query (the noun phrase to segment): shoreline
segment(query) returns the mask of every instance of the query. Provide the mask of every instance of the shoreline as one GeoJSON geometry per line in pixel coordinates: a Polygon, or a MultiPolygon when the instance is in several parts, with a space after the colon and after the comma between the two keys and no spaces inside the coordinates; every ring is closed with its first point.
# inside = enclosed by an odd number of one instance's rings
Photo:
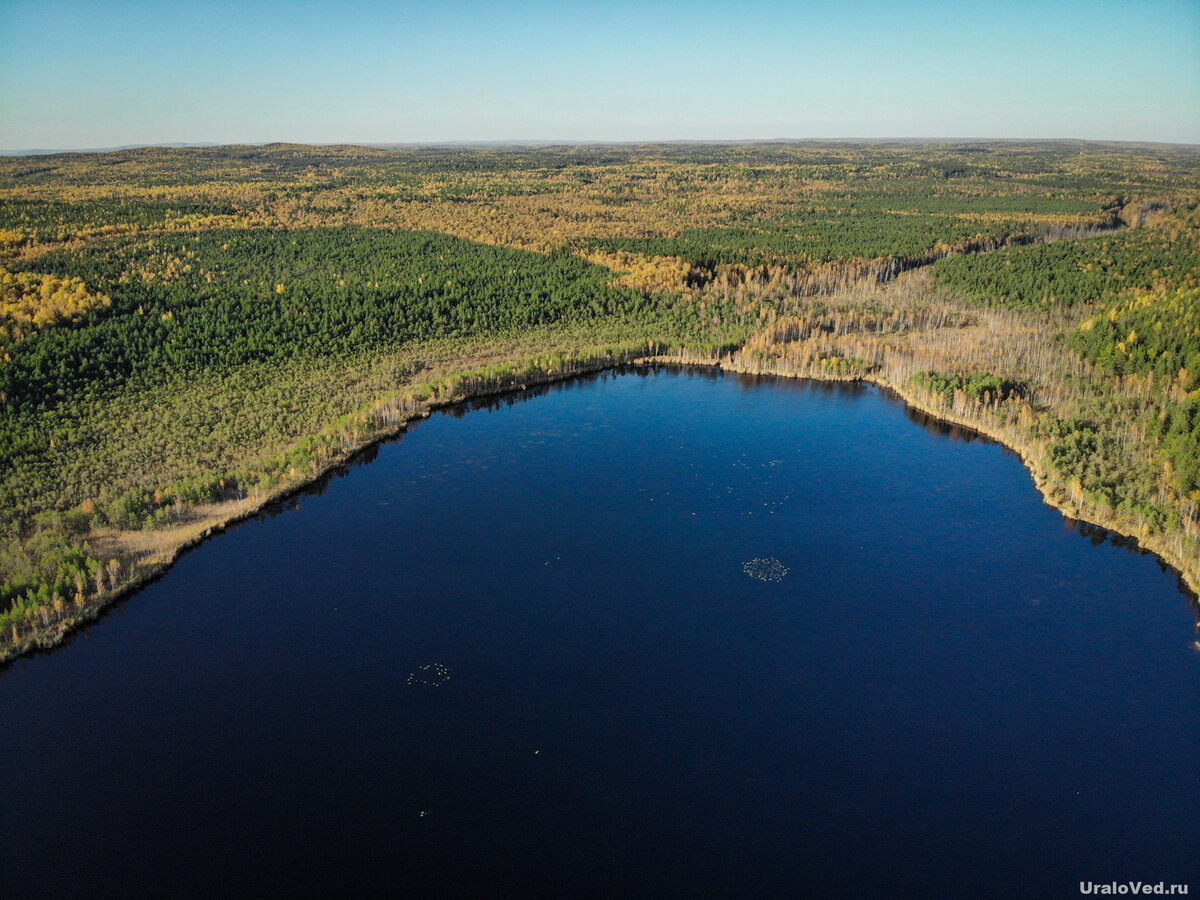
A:
{"type": "Polygon", "coordinates": [[[1140,535],[1126,528],[1122,524],[1088,512],[1061,494],[1061,489],[1052,482],[1046,470],[1034,456],[1032,447],[1019,445],[1008,435],[986,422],[928,404],[909,389],[873,374],[837,376],[780,372],[768,367],[747,366],[734,363],[730,357],[707,361],[685,357],[662,356],[639,359],[638,364],[712,367],[735,374],[758,375],[782,378],[805,378],[815,381],[868,383],[890,393],[898,400],[937,421],[970,430],[995,442],[1016,454],[1033,479],[1034,485],[1046,505],[1059,511],[1065,518],[1104,529],[1134,542],[1138,549],[1155,556],[1178,576],[1182,586],[1191,593],[1193,602],[1200,606],[1200,565],[1194,570],[1156,534],[1140,535]]]}
{"type": "MultiPolygon", "coordinates": [[[[541,372],[516,378],[513,383],[475,390],[463,395],[427,401],[411,411],[385,420],[377,426],[369,439],[326,460],[308,476],[282,486],[256,499],[246,498],[205,505],[211,511],[185,523],[158,530],[157,534],[168,538],[163,547],[146,559],[135,562],[130,579],[116,588],[87,598],[83,604],[41,627],[22,635],[20,640],[0,646],[0,670],[26,654],[52,650],[69,638],[77,629],[96,620],[113,606],[164,575],[182,556],[232,527],[273,509],[313,488],[376,447],[405,433],[412,423],[430,418],[433,412],[478,399],[523,392],[529,388],[563,382],[572,378],[614,370],[631,364],[628,360],[611,359],[600,363],[582,365],[558,372],[541,372]]],[[[112,533],[130,535],[136,532],[112,533]]]]}
{"type": "Polygon", "coordinates": [[[116,588],[87,599],[82,605],[0,649],[0,670],[26,654],[51,651],[72,636],[75,631],[100,617],[109,609],[167,573],[179,558],[232,527],[264,513],[308,491],[354,463],[357,458],[408,431],[411,424],[430,418],[434,412],[489,397],[504,396],[585,376],[629,368],[710,368],[733,374],[871,384],[891,394],[894,399],[936,421],[974,431],[1015,453],[1030,475],[1044,503],[1071,520],[1086,523],[1133,541],[1139,550],[1153,555],[1177,576],[1182,589],[1190,592],[1193,605],[1200,605],[1200,566],[1194,571],[1157,535],[1139,535],[1099,515],[1090,515],[1064,495],[1034,455],[1034,447],[1023,446],[987,422],[928,404],[909,390],[873,373],[846,375],[790,372],[736,363],[732,355],[716,357],[683,353],[603,359],[556,371],[544,371],[515,377],[512,381],[422,403],[418,408],[379,424],[369,439],[323,462],[312,474],[256,499],[246,498],[209,505],[209,514],[200,513],[194,520],[156,532],[167,539],[161,549],[133,565],[130,580],[116,588]]]}

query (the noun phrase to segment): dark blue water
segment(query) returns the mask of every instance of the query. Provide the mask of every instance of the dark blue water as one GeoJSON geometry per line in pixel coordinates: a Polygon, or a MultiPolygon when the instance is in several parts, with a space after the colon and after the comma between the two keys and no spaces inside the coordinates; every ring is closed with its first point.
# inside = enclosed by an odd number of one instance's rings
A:
{"type": "Polygon", "coordinates": [[[1078,896],[1079,881],[1200,882],[1200,668],[1191,604],[1156,560],[1076,529],[1043,504],[1018,460],[996,445],[920,424],[875,389],[691,374],[616,375],[557,387],[531,401],[436,417],[279,515],[238,527],[183,558],[169,573],[57,651],[16,662],[0,680],[0,892],[6,897],[383,891],[416,896],[1078,896]],[[780,582],[749,578],[743,564],[772,557],[789,570],[780,582]]]}

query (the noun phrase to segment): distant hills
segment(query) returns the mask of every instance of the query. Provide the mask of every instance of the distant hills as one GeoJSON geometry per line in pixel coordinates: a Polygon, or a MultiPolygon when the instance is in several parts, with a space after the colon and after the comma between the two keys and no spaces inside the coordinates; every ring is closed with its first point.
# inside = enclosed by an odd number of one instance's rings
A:
{"type": "Polygon", "coordinates": [[[1080,146],[1124,148],[1158,146],[1193,147],[1194,144],[1149,141],[1118,141],[1098,139],[1056,138],[1022,139],[1016,138],[943,137],[842,137],[838,138],[803,138],[660,140],[633,141],[508,139],[388,142],[286,142],[270,141],[235,142],[175,142],[137,143],[111,147],[73,148],[0,149],[0,157],[103,153],[152,148],[176,149],[239,146],[245,147],[294,146],[329,147],[365,147],[383,150],[430,148],[486,149],[551,147],[556,146],[624,146],[691,145],[731,146],[772,144],[789,145],[819,144],[900,145],[1015,144],[1076,144],[1080,146]]]}
{"type": "Polygon", "coordinates": [[[132,144],[111,147],[95,148],[57,149],[34,149],[12,150],[0,149],[0,156],[49,155],[71,153],[99,153],[138,149],[146,147],[177,148],[202,148],[220,146],[215,142],[172,142],[168,143],[132,144]]]}

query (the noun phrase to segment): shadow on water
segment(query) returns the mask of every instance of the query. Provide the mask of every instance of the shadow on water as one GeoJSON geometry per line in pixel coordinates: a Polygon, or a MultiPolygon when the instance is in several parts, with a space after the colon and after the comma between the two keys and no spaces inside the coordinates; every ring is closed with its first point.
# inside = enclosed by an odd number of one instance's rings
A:
{"type": "Polygon", "coordinates": [[[1121,534],[1088,522],[1064,516],[1064,525],[1084,537],[1096,548],[1107,544],[1137,555],[1150,557],[1155,561],[1162,572],[1174,576],[1179,590],[1188,600],[1197,617],[1197,628],[1200,629],[1200,596],[1191,589],[1178,569],[1164,561],[1153,552],[1140,546],[1135,538],[1121,534]]]}
{"type": "MultiPolygon", "coordinates": [[[[905,410],[907,418],[931,433],[959,442],[1001,446],[1006,455],[1019,456],[1015,452],[999,441],[973,429],[940,419],[918,408],[905,404],[905,410]]],[[[904,404],[903,398],[893,392],[884,392],[891,399],[904,404]]]]}
{"type": "Polygon", "coordinates": [[[252,523],[261,523],[288,512],[299,510],[305,497],[323,496],[332,483],[349,475],[353,470],[376,461],[382,444],[397,442],[421,420],[413,420],[404,431],[366,446],[341,463],[322,474],[319,478],[300,486],[226,526],[212,529],[209,536],[182,549],[173,562],[97,610],[91,618],[75,626],[54,646],[47,648],[37,648],[0,664],[0,680],[4,680],[12,667],[21,666],[37,658],[47,656],[69,649],[77,640],[86,639],[92,630],[111,618],[125,615],[129,603],[168,575],[178,561],[203,547],[210,538],[235,531],[252,523]]]}
{"type": "Polygon", "coordinates": [[[766,374],[710,372],[713,379],[722,377],[729,378],[740,388],[749,389],[768,384],[789,391],[811,395],[831,397],[860,397],[872,390],[873,386],[857,381],[824,380],[766,374]]]}
{"type": "MultiPolygon", "coordinates": [[[[608,369],[571,376],[562,380],[517,388],[503,393],[470,399],[448,405],[437,410],[437,415],[459,419],[471,412],[481,411],[492,412],[504,410],[536,398],[578,390],[585,386],[629,375],[648,377],[655,375],[656,369],[633,366],[619,366],[608,369]]],[[[705,371],[697,367],[696,371],[705,371]]]]}

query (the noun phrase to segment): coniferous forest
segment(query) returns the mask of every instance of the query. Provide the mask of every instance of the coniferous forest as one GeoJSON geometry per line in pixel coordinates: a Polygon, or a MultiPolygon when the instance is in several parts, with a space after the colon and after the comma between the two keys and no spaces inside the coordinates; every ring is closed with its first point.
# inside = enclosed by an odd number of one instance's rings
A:
{"type": "Polygon", "coordinates": [[[392,149],[282,145],[0,157],[0,656],[51,643],[71,625],[170,561],[180,546],[310,480],[433,405],[638,360],[718,364],[733,370],[877,382],[932,413],[993,435],[1021,452],[1045,496],[1066,512],[1135,537],[1200,585],[1200,148],[1187,146],[1069,142],[674,144],[392,149]]]}

